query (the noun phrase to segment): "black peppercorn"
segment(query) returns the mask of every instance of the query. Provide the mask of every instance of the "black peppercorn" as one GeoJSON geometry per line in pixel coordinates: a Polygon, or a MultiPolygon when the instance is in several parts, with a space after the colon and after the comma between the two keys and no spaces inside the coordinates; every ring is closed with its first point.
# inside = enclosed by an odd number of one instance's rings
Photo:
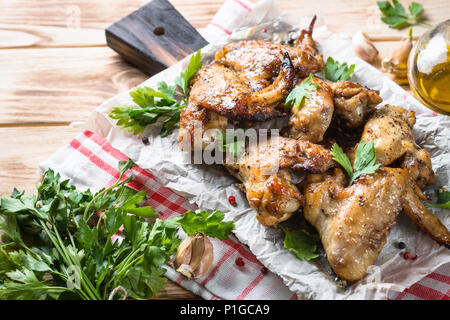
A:
{"type": "Polygon", "coordinates": [[[397,246],[399,249],[403,249],[406,248],[406,244],[403,242],[398,242],[397,246]]]}

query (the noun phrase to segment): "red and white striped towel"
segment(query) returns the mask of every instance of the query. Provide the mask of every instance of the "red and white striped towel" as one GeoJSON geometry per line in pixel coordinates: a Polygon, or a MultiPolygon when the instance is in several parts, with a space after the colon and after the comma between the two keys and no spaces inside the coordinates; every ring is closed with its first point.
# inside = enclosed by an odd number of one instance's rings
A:
{"type": "MultiPolygon", "coordinates": [[[[250,251],[232,235],[228,240],[222,241],[213,238],[214,252],[214,260],[210,271],[203,277],[195,281],[191,281],[178,273],[168,264],[166,276],[180,285],[205,299],[245,299],[278,300],[297,299],[297,296],[286,287],[280,277],[266,269],[250,251]],[[235,263],[238,259],[245,263],[235,263]]],[[[107,140],[90,131],[85,131],[51,156],[49,160],[40,165],[42,170],[50,168],[60,173],[63,178],[71,179],[72,183],[82,189],[90,188],[95,191],[101,188],[111,186],[119,177],[118,161],[128,160],[127,156],[110,145],[107,140]]],[[[184,198],[163,186],[148,172],[140,168],[133,168],[132,173],[135,178],[129,187],[147,192],[149,198],[146,204],[151,206],[159,213],[162,219],[166,219],[174,215],[182,214],[188,210],[197,208],[184,198]]],[[[389,299],[450,299],[450,264],[446,264],[401,293],[395,292],[389,292],[389,299]]]]}

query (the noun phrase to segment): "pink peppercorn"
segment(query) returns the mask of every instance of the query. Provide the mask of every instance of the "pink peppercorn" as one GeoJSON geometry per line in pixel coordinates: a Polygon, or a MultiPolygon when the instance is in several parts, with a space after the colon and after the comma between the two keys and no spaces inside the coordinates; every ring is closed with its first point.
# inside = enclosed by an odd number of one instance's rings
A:
{"type": "Polygon", "coordinates": [[[243,267],[245,264],[244,260],[240,257],[238,257],[235,261],[236,265],[241,266],[239,267],[243,267]]]}
{"type": "Polygon", "coordinates": [[[236,203],[236,200],[234,196],[232,196],[232,195],[228,197],[229,203],[233,205],[237,204],[236,203]]]}
{"type": "Polygon", "coordinates": [[[403,256],[405,258],[403,259],[407,259],[406,260],[411,258],[411,254],[407,251],[406,251],[403,256]]]}

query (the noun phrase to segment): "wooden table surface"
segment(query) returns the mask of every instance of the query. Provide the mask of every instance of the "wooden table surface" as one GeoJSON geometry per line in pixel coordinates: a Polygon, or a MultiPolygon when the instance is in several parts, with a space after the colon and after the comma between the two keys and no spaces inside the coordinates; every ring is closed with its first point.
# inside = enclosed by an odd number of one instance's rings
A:
{"type": "MultiPolygon", "coordinates": [[[[2,0],[0,4],[0,195],[11,193],[13,187],[31,192],[35,192],[35,185],[40,177],[37,165],[46,159],[55,151],[69,142],[81,130],[68,126],[73,121],[86,120],[90,112],[107,99],[139,84],[147,78],[142,72],[126,63],[106,45],[104,31],[109,25],[144,5],[149,0],[2,0]]],[[[321,21],[326,23],[331,31],[350,35],[359,30],[366,32],[375,43],[382,57],[388,56],[396,42],[407,33],[407,29],[400,31],[391,29],[380,21],[380,13],[374,0],[316,0],[312,2],[305,0],[278,0],[281,9],[291,10],[307,16],[318,14],[321,21]]],[[[170,0],[176,8],[197,29],[205,28],[225,0],[170,0]]],[[[450,7],[447,0],[421,0],[428,23],[435,24],[450,18],[450,7]]],[[[169,281],[167,288],[157,296],[161,299],[194,299],[198,297],[169,281]]],[[[414,26],[414,39],[426,30],[424,26],[414,26]]],[[[411,1],[399,0],[406,7],[411,1]]]]}

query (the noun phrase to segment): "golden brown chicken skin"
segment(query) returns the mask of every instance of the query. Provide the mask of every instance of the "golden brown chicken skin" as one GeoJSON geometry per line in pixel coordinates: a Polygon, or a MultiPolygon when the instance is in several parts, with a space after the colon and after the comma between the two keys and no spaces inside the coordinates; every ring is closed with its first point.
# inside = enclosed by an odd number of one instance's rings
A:
{"type": "Polygon", "coordinates": [[[294,84],[294,72],[288,55],[285,55],[280,72],[276,80],[272,84],[257,92],[253,92],[249,86],[239,78],[236,72],[226,67],[217,64],[207,65],[199,70],[193,80],[189,98],[189,103],[194,104],[228,118],[239,121],[245,120],[254,121],[264,121],[281,115],[275,108],[288,95],[294,84]]]}
{"type": "Polygon", "coordinates": [[[391,229],[396,222],[397,216],[402,209],[425,231],[441,244],[450,245],[450,233],[442,223],[424,207],[416,194],[407,172],[399,168],[382,168],[372,175],[365,175],[356,180],[352,186],[346,188],[347,179],[340,169],[335,169],[333,175],[310,175],[307,179],[309,180],[305,192],[304,216],[318,231],[329,262],[335,273],[343,279],[350,281],[356,281],[364,277],[368,269],[376,260],[385,243],[391,229]]]}
{"type": "Polygon", "coordinates": [[[203,149],[211,143],[213,143],[218,132],[214,130],[225,131],[228,124],[228,119],[206,109],[194,103],[189,102],[187,106],[183,108],[180,114],[180,119],[178,137],[178,143],[180,148],[185,151],[197,149],[203,149]]]}
{"type": "Polygon", "coordinates": [[[376,110],[365,124],[361,139],[363,139],[367,142],[376,140],[375,149],[377,156],[377,163],[387,166],[398,160],[400,161],[400,167],[406,170],[419,187],[423,188],[435,184],[436,178],[432,167],[430,155],[427,150],[423,149],[416,144],[412,130],[416,120],[414,111],[408,111],[402,108],[390,105],[384,105],[376,110]]]}
{"type": "Polygon", "coordinates": [[[247,83],[254,91],[258,91],[268,86],[278,74],[286,51],[289,55],[295,68],[296,75],[301,79],[312,73],[320,72],[323,68],[325,64],[323,60],[322,54],[318,54],[315,42],[312,38],[312,32],[315,20],[315,16],[308,29],[302,31],[294,46],[289,46],[262,40],[249,40],[232,43],[215,53],[215,61],[237,72],[243,81],[247,83]]]}
{"type": "Polygon", "coordinates": [[[303,197],[296,187],[292,182],[289,170],[315,172],[325,172],[332,164],[332,159],[330,151],[311,142],[279,137],[250,145],[245,153],[234,163],[224,165],[230,172],[242,182],[242,188],[246,195],[250,205],[257,213],[257,220],[265,226],[271,226],[287,219],[303,205],[303,197]]]}
{"type": "MultiPolygon", "coordinates": [[[[333,97],[331,89],[327,82],[315,77],[313,83],[318,84],[317,89],[311,92],[309,98],[305,98],[304,102],[299,106],[294,105],[291,109],[291,113],[288,124],[283,130],[283,135],[296,139],[308,140],[315,143],[321,142],[325,133],[331,122],[334,110],[333,97]]],[[[304,80],[297,83],[299,84],[306,80],[304,80]]]]}
{"type": "Polygon", "coordinates": [[[379,92],[375,90],[372,90],[357,83],[349,81],[340,81],[336,82],[328,82],[328,83],[332,90],[335,110],[337,116],[344,120],[345,125],[349,128],[354,128],[363,125],[368,116],[373,112],[378,104],[382,102],[382,98],[379,96],[379,92]]]}

